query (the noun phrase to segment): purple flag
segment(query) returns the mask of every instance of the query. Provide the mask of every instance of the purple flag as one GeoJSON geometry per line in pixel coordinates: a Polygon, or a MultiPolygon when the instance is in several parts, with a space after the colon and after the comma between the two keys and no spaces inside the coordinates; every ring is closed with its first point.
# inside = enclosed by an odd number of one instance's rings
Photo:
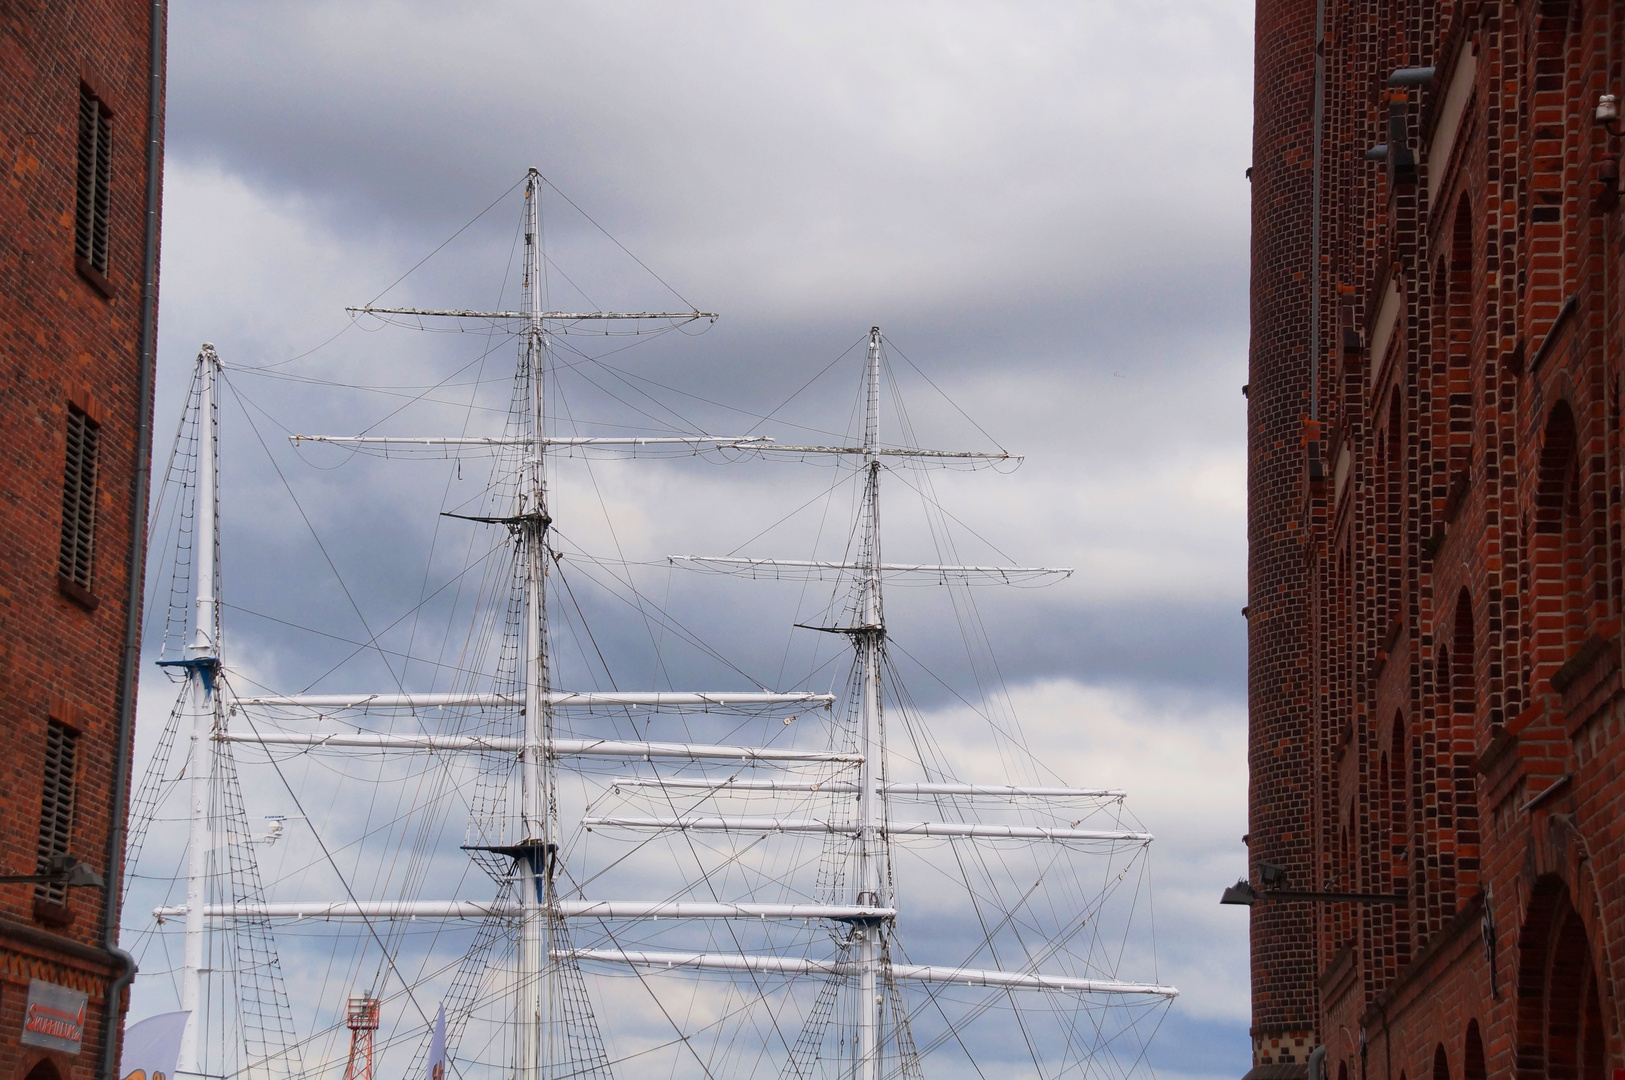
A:
{"type": "Polygon", "coordinates": [[[180,1050],[182,1038],[190,1012],[178,1011],[155,1015],[127,1028],[125,1033],[118,1075],[123,1080],[170,1080],[174,1073],[180,1050]]]}
{"type": "Polygon", "coordinates": [[[427,1060],[427,1080],[444,1080],[446,1048],[445,1037],[445,1020],[443,1002],[438,1009],[427,1060]]]}

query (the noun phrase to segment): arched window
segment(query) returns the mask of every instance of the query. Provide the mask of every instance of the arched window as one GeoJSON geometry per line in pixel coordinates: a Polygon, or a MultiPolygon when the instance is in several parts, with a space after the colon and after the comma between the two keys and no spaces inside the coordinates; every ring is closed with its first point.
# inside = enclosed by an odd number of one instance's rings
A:
{"type": "Polygon", "coordinates": [[[1458,852],[1455,842],[1456,814],[1456,794],[1453,779],[1455,755],[1455,726],[1453,680],[1455,669],[1449,647],[1441,643],[1438,649],[1435,667],[1435,707],[1429,724],[1424,729],[1421,749],[1423,781],[1432,781],[1434,811],[1423,819],[1423,848],[1428,865],[1436,868],[1436,890],[1430,890],[1425,908],[1418,911],[1425,915],[1429,934],[1455,913],[1457,903],[1456,878],[1458,852]]]}
{"type": "Polygon", "coordinates": [[[1451,670],[1451,691],[1452,711],[1458,716],[1465,717],[1470,736],[1471,719],[1477,708],[1476,669],[1476,649],[1471,597],[1465,586],[1459,591],[1455,611],[1453,637],[1454,665],[1451,670]]]}
{"type": "Polygon", "coordinates": [[[1481,1037],[1479,1025],[1476,1019],[1468,1021],[1463,1050],[1463,1080],[1488,1080],[1483,1042],[1481,1037]]]}
{"type": "MultiPolygon", "coordinates": [[[[1528,39],[1524,52],[1532,68],[1524,79],[1525,97],[1520,103],[1520,140],[1524,154],[1529,238],[1534,242],[1562,251],[1568,239],[1563,224],[1568,152],[1569,72],[1572,47],[1570,0],[1536,0],[1525,28],[1528,39]]],[[[1563,267],[1565,293],[1573,288],[1572,271],[1565,253],[1558,255],[1563,267]]]]}
{"type": "MultiPolygon", "coordinates": [[[[1388,757],[1390,800],[1392,875],[1390,884],[1394,892],[1410,892],[1409,878],[1411,848],[1409,794],[1409,763],[1407,755],[1403,713],[1396,712],[1392,726],[1388,757]]],[[[1406,916],[1407,908],[1395,911],[1395,948],[1397,964],[1402,967],[1410,961],[1411,924],[1406,916]]],[[[1408,910],[1414,912],[1421,910],[1414,897],[1408,910]]]]}
{"type": "Polygon", "coordinates": [[[1533,693],[1546,691],[1544,684],[1578,645],[1586,620],[1586,605],[1581,586],[1580,531],[1580,476],[1575,418],[1568,403],[1560,401],[1548,413],[1542,443],[1536,497],[1536,515],[1530,540],[1532,631],[1530,635],[1533,693]]]}
{"type": "Polygon", "coordinates": [[[1607,1055],[1596,963],[1585,927],[1564,882],[1554,875],[1544,876],[1535,883],[1519,939],[1520,968],[1517,983],[1517,1077],[1521,1080],[1545,1080],[1549,1077],[1605,1080],[1607,1055]]]}
{"type": "Polygon", "coordinates": [[[1445,1048],[1442,1043],[1436,1046],[1433,1064],[1432,1080],[1450,1080],[1448,1060],[1445,1048]]]}
{"type": "Polygon", "coordinates": [[[1402,617],[1402,596],[1404,537],[1403,515],[1404,475],[1404,429],[1399,394],[1396,390],[1390,394],[1385,436],[1382,441],[1383,459],[1382,479],[1384,487],[1379,512],[1383,518],[1379,524],[1379,534],[1382,538],[1381,554],[1384,561],[1386,602],[1380,632],[1387,636],[1402,617]]]}
{"type": "Polygon", "coordinates": [[[1437,654],[1434,674],[1439,716],[1440,716],[1438,740],[1442,743],[1448,740],[1447,730],[1454,712],[1454,689],[1453,685],[1455,670],[1449,647],[1440,643],[1437,654]]]}
{"type": "Polygon", "coordinates": [[[1440,778],[1441,786],[1448,782],[1452,787],[1455,835],[1457,898],[1473,895],[1478,879],[1480,838],[1476,789],[1477,734],[1475,728],[1477,705],[1476,676],[1476,647],[1471,595],[1464,586],[1458,594],[1454,621],[1449,754],[1441,745],[1441,766],[1448,760],[1450,779],[1440,778]]]}
{"type": "Polygon", "coordinates": [[[1470,365],[1475,322],[1473,315],[1473,227],[1470,203],[1463,196],[1456,211],[1447,273],[1444,277],[1446,296],[1444,327],[1448,365],[1447,430],[1445,434],[1448,447],[1450,481],[1453,485],[1463,480],[1470,465],[1473,422],[1470,365]]]}

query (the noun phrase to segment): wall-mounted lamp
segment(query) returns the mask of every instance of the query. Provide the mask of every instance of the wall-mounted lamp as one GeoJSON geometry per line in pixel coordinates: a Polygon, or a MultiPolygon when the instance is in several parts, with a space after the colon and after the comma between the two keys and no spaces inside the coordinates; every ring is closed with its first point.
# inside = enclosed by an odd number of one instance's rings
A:
{"type": "Polygon", "coordinates": [[[1286,879],[1286,867],[1259,861],[1257,868],[1262,888],[1255,889],[1246,879],[1239,879],[1236,884],[1225,889],[1220,900],[1221,905],[1252,906],[1261,901],[1274,900],[1334,903],[1343,902],[1370,904],[1401,904],[1406,902],[1406,894],[1384,894],[1298,891],[1281,888],[1286,879]]]}
{"type": "Polygon", "coordinates": [[[1604,94],[1599,97],[1595,112],[1595,120],[1614,134],[1619,134],[1613,126],[1619,119],[1618,101],[1616,95],[1610,94],[1604,94]]]}
{"type": "Polygon", "coordinates": [[[104,887],[105,882],[94,869],[70,855],[53,855],[48,860],[43,872],[30,875],[0,875],[0,884],[32,884],[61,885],[68,888],[83,887],[104,887]]]}
{"type": "Polygon", "coordinates": [[[1364,153],[1364,160],[1373,162],[1384,161],[1388,158],[1389,147],[1387,143],[1379,143],[1367,149],[1364,153]]]}

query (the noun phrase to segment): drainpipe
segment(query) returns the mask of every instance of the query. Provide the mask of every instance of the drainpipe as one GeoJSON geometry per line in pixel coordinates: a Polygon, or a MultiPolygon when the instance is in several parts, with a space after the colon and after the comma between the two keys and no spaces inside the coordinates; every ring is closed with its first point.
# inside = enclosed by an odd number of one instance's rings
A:
{"type": "Polygon", "coordinates": [[[131,535],[127,572],[126,616],[118,686],[116,752],[113,775],[104,895],[103,947],[119,968],[105,999],[102,1028],[102,1060],[97,1071],[98,1080],[117,1080],[121,998],[137,973],[134,958],[118,946],[129,777],[131,763],[143,596],[152,432],[152,401],[155,370],[156,309],[164,97],[165,0],[152,0],[150,9],[148,121],[137,387],[137,423],[131,503],[131,535]]]}
{"type": "MultiPolygon", "coordinates": [[[[1325,0],[1316,0],[1316,36],[1314,46],[1314,78],[1312,120],[1312,201],[1311,270],[1308,276],[1310,292],[1310,331],[1309,336],[1310,388],[1309,417],[1312,423],[1318,421],[1320,342],[1319,332],[1321,269],[1322,166],[1325,65],[1325,0]]],[[[1318,461],[1318,430],[1314,452],[1318,461]]]]}

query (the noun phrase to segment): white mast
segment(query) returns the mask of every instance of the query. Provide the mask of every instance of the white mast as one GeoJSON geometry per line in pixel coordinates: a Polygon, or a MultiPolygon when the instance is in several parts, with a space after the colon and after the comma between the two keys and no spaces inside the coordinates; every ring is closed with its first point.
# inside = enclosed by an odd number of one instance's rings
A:
{"type": "Polygon", "coordinates": [[[201,385],[198,419],[198,457],[194,531],[196,584],[194,636],[186,650],[185,668],[193,721],[187,767],[189,778],[189,829],[181,1007],[188,1012],[176,1072],[196,1074],[202,1072],[199,1044],[207,930],[205,913],[206,885],[210,857],[209,816],[212,769],[211,739],[217,727],[219,698],[213,691],[218,664],[219,625],[216,568],[218,511],[215,373],[219,362],[212,344],[203,343],[197,361],[201,385]]]}
{"type": "Polygon", "coordinates": [[[542,1080],[549,1073],[551,1004],[548,997],[552,893],[549,770],[546,748],[553,732],[545,633],[545,534],[548,524],[544,467],[544,399],[545,349],[539,242],[540,173],[531,168],[526,183],[524,302],[526,316],[525,359],[530,385],[531,446],[522,467],[528,482],[522,491],[520,513],[522,543],[526,561],[526,623],[524,741],[521,762],[521,852],[515,863],[523,879],[519,890],[522,907],[519,965],[520,991],[516,1080],[542,1080]]]}
{"type": "MultiPolygon", "coordinates": [[[[878,500],[879,459],[872,453],[878,444],[880,329],[872,326],[867,361],[865,430],[864,434],[866,487],[863,503],[863,567],[861,573],[861,623],[856,632],[861,678],[861,710],[857,749],[860,755],[857,904],[889,908],[888,875],[884,862],[884,795],[877,790],[885,776],[876,774],[878,759],[884,753],[880,713],[880,652],[884,632],[880,596],[881,564],[878,500]]],[[[854,1080],[879,1080],[881,1075],[880,1034],[881,997],[878,983],[884,922],[855,923],[852,935],[857,942],[860,985],[858,1059],[854,1080]]]]}

